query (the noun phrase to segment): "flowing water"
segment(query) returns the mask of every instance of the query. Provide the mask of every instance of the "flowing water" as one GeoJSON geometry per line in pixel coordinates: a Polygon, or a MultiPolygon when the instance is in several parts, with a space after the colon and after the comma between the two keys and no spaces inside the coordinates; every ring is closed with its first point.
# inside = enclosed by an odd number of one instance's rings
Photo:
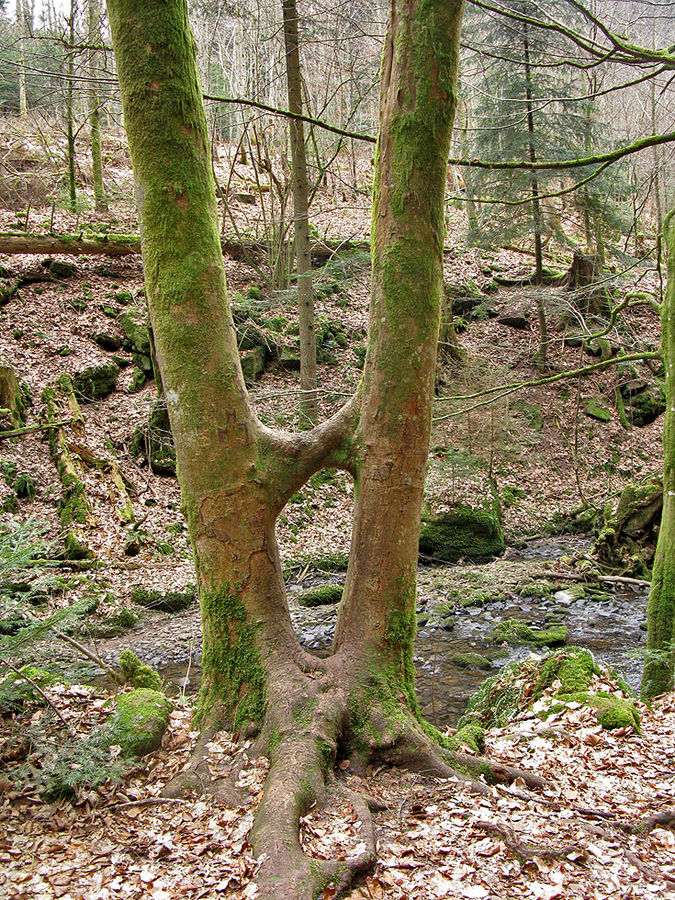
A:
{"type": "MultiPolygon", "coordinates": [[[[449,606],[442,591],[426,590],[420,594],[418,634],[415,643],[415,662],[418,674],[417,689],[423,714],[438,726],[454,725],[464,710],[470,696],[484,679],[512,660],[527,657],[532,650],[526,646],[496,646],[491,639],[492,628],[502,619],[517,618],[542,627],[552,620],[564,622],[568,629],[568,644],[586,647],[602,662],[619,670],[634,689],[639,688],[642,666],[639,650],[645,645],[646,589],[625,587],[600,598],[588,595],[576,600],[521,596],[516,598],[507,590],[495,592],[491,601],[482,606],[473,607],[449,606]],[[459,667],[452,658],[456,653],[480,653],[489,663],[489,669],[459,667]],[[443,607],[443,616],[436,614],[439,602],[443,607]]],[[[199,687],[201,648],[199,615],[195,609],[166,619],[150,631],[142,624],[104,651],[104,659],[114,662],[121,646],[129,646],[173,684],[174,689],[192,693],[199,687]]],[[[315,653],[327,652],[332,640],[337,614],[336,605],[307,609],[300,607],[294,599],[298,590],[329,581],[344,582],[344,573],[335,573],[325,577],[288,585],[292,620],[302,644],[315,653]]],[[[569,550],[584,549],[584,542],[578,539],[544,539],[530,543],[524,550],[509,554],[509,563],[535,562],[553,562],[569,550]]],[[[451,582],[454,572],[461,573],[460,567],[420,568],[421,581],[427,581],[440,571],[451,582]]]]}

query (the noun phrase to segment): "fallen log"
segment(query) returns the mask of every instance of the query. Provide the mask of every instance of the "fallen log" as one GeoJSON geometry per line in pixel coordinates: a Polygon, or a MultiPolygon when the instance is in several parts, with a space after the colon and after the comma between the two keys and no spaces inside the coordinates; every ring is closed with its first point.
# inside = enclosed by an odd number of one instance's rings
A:
{"type": "MultiPolygon", "coordinates": [[[[78,234],[60,233],[36,234],[21,232],[0,232],[0,254],[10,255],[23,254],[103,255],[115,257],[141,253],[141,242],[138,234],[78,234]]],[[[238,260],[265,255],[274,249],[269,241],[241,241],[222,236],[221,241],[223,253],[230,258],[238,260]]],[[[335,253],[355,250],[370,251],[370,242],[360,240],[336,241],[316,241],[311,248],[313,262],[315,265],[323,263],[335,253]]]]}

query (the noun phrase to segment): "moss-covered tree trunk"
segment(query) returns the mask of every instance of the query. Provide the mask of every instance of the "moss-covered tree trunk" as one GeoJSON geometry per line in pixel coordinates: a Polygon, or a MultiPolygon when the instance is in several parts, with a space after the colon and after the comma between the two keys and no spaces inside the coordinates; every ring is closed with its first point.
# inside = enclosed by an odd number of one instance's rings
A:
{"type": "MultiPolygon", "coordinates": [[[[316,342],[309,220],[309,190],[303,120],[291,119],[289,125],[291,150],[294,215],[294,234],[297,276],[300,352],[301,405],[300,409],[304,425],[316,423],[318,414],[317,394],[316,342]]],[[[289,108],[292,113],[303,114],[302,83],[299,48],[298,19],[296,0],[282,0],[289,108]]]]}
{"type": "Polygon", "coordinates": [[[248,404],[226,290],[205,118],[185,0],[107,0],[125,118],[134,169],[149,309],[176,450],[178,476],[196,562],[204,633],[203,680],[197,715],[204,728],[228,725],[241,735],[257,737],[256,750],[268,754],[271,766],[251,838],[259,858],[259,897],[311,900],[331,881],[339,891],[375,861],[375,846],[365,802],[349,795],[364,824],[365,850],[356,857],[337,862],[308,858],[299,842],[299,819],[314,803],[323,801],[339,746],[360,765],[375,757],[450,774],[449,763],[488,772],[482,761],[442,752],[417,714],[412,656],[418,527],[429,436],[442,284],[443,202],[447,158],[454,108],[462,0],[391,0],[382,79],[381,120],[373,219],[373,286],[369,344],[362,388],[335,417],[309,431],[286,435],[263,427],[248,404]],[[358,488],[350,565],[332,655],[321,660],[302,649],[291,625],[275,536],[275,520],[286,502],[318,468],[339,467],[352,473],[358,488]]]}
{"type": "Polygon", "coordinates": [[[641,687],[643,696],[649,698],[672,689],[675,670],[675,210],[665,218],[663,232],[667,253],[667,286],[662,311],[662,351],[665,370],[666,408],[664,420],[663,449],[663,509],[653,569],[648,608],[647,654],[641,687]]]}

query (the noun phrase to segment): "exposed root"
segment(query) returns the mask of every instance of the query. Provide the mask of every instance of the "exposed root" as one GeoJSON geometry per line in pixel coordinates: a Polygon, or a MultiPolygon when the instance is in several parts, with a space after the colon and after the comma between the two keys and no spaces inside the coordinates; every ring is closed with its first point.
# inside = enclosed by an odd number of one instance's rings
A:
{"type": "Polygon", "coordinates": [[[518,857],[529,859],[539,858],[544,860],[563,859],[573,853],[578,855],[574,862],[584,860],[587,854],[584,848],[578,844],[569,844],[559,847],[544,847],[533,844],[518,837],[513,829],[503,824],[487,822],[476,822],[475,827],[485,832],[498,835],[509,849],[518,857]]]}

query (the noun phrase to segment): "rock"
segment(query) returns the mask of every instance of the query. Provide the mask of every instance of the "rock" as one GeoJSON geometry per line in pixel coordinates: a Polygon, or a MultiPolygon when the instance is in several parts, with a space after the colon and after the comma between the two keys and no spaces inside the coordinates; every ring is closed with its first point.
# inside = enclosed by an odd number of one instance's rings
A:
{"type": "Polygon", "coordinates": [[[77,268],[74,263],[66,261],[51,259],[48,264],[48,269],[51,275],[58,278],[70,278],[77,272],[77,268]]]}
{"type": "Polygon", "coordinates": [[[626,415],[630,423],[637,427],[643,427],[652,423],[665,412],[666,406],[665,393],[662,384],[653,384],[625,399],[626,415]]]}
{"type": "MultiPolygon", "coordinates": [[[[539,716],[544,718],[552,712],[563,710],[567,702],[581,702],[596,709],[607,708],[606,698],[610,695],[591,692],[594,676],[600,675],[605,679],[612,679],[612,674],[599,667],[589,651],[576,648],[569,648],[548,654],[541,658],[534,655],[523,661],[507,665],[496,675],[486,680],[470,700],[465,714],[459,721],[460,728],[473,723],[488,728],[505,726],[508,721],[540,700],[539,716]],[[554,692],[550,691],[558,680],[559,686],[554,692]],[[545,703],[542,697],[549,691],[545,703]]],[[[639,722],[625,706],[634,708],[631,702],[612,697],[620,701],[621,710],[618,714],[614,711],[603,716],[602,727],[620,727],[617,721],[637,727],[639,722]]],[[[617,684],[617,693],[626,687],[620,680],[617,684]]]]}
{"type": "Polygon", "coordinates": [[[516,645],[523,644],[530,644],[536,647],[564,645],[567,641],[567,626],[558,624],[549,626],[545,629],[537,629],[520,620],[514,619],[505,619],[495,625],[492,631],[492,639],[496,642],[505,642],[516,645]]]}
{"type": "Polygon", "coordinates": [[[475,652],[458,652],[451,655],[451,662],[455,665],[461,668],[474,668],[488,670],[492,667],[490,660],[475,652]]]}
{"type": "Polygon", "coordinates": [[[615,510],[604,510],[604,525],[598,536],[595,547],[595,555],[601,564],[643,577],[649,576],[648,568],[654,555],[658,528],[660,524],[663,505],[663,488],[660,476],[655,475],[641,482],[629,483],[622,492],[615,510]]]}
{"type": "Polygon", "coordinates": [[[114,361],[96,366],[89,367],[76,374],[73,378],[73,389],[78,399],[87,402],[103,399],[115,390],[118,376],[118,368],[114,361]]]}
{"type": "Polygon", "coordinates": [[[150,331],[148,325],[143,322],[139,322],[133,310],[125,309],[117,314],[117,320],[124,333],[124,347],[132,352],[149,358],[151,354],[151,350],[150,331]]]}
{"type": "Polygon", "coordinates": [[[259,346],[246,352],[241,355],[241,364],[245,382],[250,385],[259,379],[265,369],[266,353],[263,347],[259,346]]]}
{"type": "Polygon", "coordinates": [[[161,745],[162,738],[168,726],[172,705],[166,696],[158,691],[146,688],[141,688],[120,695],[117,699],[116,709],[110,720],[103,728],[106,743],[110,746],[120,745],[124,757],[141,757],[158,749],[161,745]]]}
{"type": "Polygon", "coordinates": [[[649,382],[643,379],[633,378],[619,386],[622,397],[626,400],[631,398],[645,391],[650,386],[649,382]]]}
{"type": "Polygon", "coordinates": [[[92,340],[102,349],[109,352],[115,352],[120,350],[122,346],[122,341],[119,336],[109,332],[98,332],[92,336],[92,340]]]}
{"type": "Polygon", "coordinates": [[[94,558],[94,554],[78,536],[72,530],[65,533],[64,542],[64,555],[67,560],[76,561],[88,560],[94,558]]]}
{"type": "Polygon", "coordinates": [[[528,307],[524,305],[518,305],[506,310],[496,317],[498,323],[517,330],[524,330],[529,328],[529,318],[530,312],[528,307]]]}
{"type": "Polygon", "coordinates": [[[146,373],[136,366],[133,371],[131,381],[128,389],[130,393],[135,393],[142,389],[147,382],[147,378],[146,373]]]}
{"type": "Polygon", "coordinates": [[[606,423],[610,421],[612,417],[611,411],[592,398],[588,398],[583,404],[584,411],[589,417],[601,422],[606,423]]]}
{"type": "Polygon", "coordinates": [[[299,351],[290,347],[282,347],[279,356],[279,364],[285,369],[289,371],[300,371],[300,360],[299,351]]]}
{"type": "Polygon", "coordinates": [[[424,515],[421,524],[419,542],[420,553],[447,562],[456,562],[463,557],[477,562],[486,560],[503,552],[505,545],[504,536],[498,508],[488,509],[477,509],[457,504],[451,511],[442,513],[438,516],[424,515]]]}
{"type": "Polygon", "coordinates": [[[136,429],[130,443],[130,449],[133,455],[147,459],[154,473],[163,476],[176,477],[176,458],[170,426],[168,411],[164,399],[158,398],[153,404],[145,427],[136,429]]]}
{"type": "Polygon", "coordinates": [[[297,601],[300,606],[308,608],[339,603],[342,597],[343,588],[340,584],[323,584],[303,591],[298,594],[297,601]]]}
{"type": "Polygon", "coordinates": [[[164,593],[155,589],[148,589],[138,584],[132,591],[132,598],[133,602],[146,608],[157,609],[169,613],[176,613],[186,609],[196,600],[197,594],[195,585],[188,585],[185,591],[169,591],[164,593]]]}

